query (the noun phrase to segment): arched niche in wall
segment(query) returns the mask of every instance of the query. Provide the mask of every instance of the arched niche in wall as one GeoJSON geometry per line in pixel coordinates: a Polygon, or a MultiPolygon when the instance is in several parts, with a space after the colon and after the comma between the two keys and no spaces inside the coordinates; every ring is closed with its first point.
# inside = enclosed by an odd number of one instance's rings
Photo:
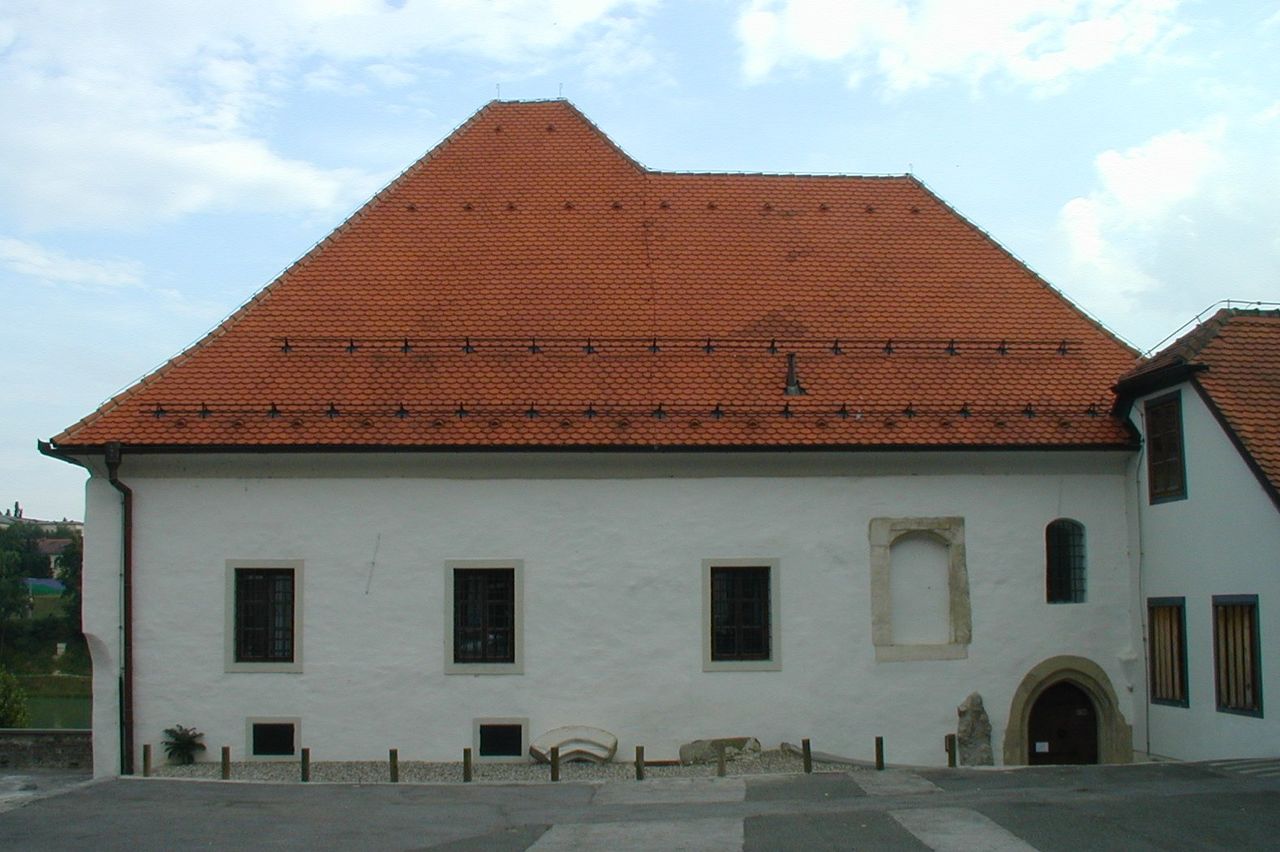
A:
{"type": "Polygon", "coordinates": [[[1105,671],[1093,661],[1077,656],[1064,655],[1047,659],[1037,665],[1023,678],[1012,699],[1004,740],[1003,756],[1005,765],[1026,765],[1029,761],[1028,735],[1031,711],[1037,700],[1045,691],[1058,684],[1067,682],[1081,689],[1091,700],[1097,713],[1098,737],[1098,760],[1102,763],[1131,763],[1133,758],[1132,730],[1120,709],[1115,691],[1105,671]]]}
{"type": "Polygon", "coordinates": [[[965,558],[963,517],[925,517],[921,518],[874,518],[869,526],[873,641],[877,662],[965,659],[972,633],[969,588],[965,558]]]}

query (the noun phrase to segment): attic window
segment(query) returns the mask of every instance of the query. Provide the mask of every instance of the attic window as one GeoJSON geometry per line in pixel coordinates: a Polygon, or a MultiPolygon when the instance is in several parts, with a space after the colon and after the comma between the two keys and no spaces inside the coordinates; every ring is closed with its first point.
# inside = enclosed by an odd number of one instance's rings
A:
{"type": "Polygon", "coordinates": [[[1183,499],[1187,496],[1180,397],[1178,391],[1168,395],[1147,401],[1145,405],[1145,426],[1147,445],[1147,468],[1149,492],[1149,502],[1153,504],[1168,501],[1183,499]]]}

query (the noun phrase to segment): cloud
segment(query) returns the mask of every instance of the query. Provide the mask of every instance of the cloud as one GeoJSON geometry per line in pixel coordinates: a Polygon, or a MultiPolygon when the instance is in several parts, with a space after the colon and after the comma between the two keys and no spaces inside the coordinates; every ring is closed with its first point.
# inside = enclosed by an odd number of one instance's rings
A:
{"type": "Polygon", "coordinates": [[[48,284],[67,284],[109,289],[140,286],[142,279],[141,265],[131,261],[77,259],[33,243],[7,237],[0,237],[0,267],[7,268],[10,272],[48,284]]]}
{"type": "MultiPolygon", "coordinates": [[[[193,4],[138,0],[123,5],[105,0],[50,4],[37,0],[11,0],[0,14],[0,114],[21,119],[0,122],[0,201],[24,228],[134,227],[199,211],[245,208],[310,212],[326,218],[349,209],[377,188],[387,175],[324,167],[286,154],[272,136],[271,118],[298,88],[350,94],[407,85],[416,79],[415,60],[432,53],[449,53],[518,68],[604,39],[625,67],[633,67],[645,54],[631,48],[643,35],[631,24],[651,8],[649,0],[446,0],[393,4],[378,0],[283,0],[268,4],[243,0],[193,4]]],[[[602,74],[608,68],[598,57],[582,60],[602,74]]]]}
{"type": "Polygon", "coordinates": [[[1060,210],[1056,268],[1051,276],[1069,295],[1130,338],[1151,343],[1212,302],[1225,297],[1247,300],[1274,298],[1280,280],[1280,147],[1274,123],[1253,115],[1240,119],[1218,116],[1193,129],[1178,129],[1159,134],[1127,149],[1104,151],[1095,157],[1095,186],[1090,192],[1066,202],[1060,210]]]}
{"type": "Polygon", "coordinates": [[[986,0],[980,3],[933,0],[751,0],[739,17],[737,27],[746,78],[757,82],[778,70],[816,63],[836,64],[843,68],[851,86],[874,76],[888,93],[898,93],[943,81],[958,80],[975,85],[995,75],[1039,89],[1052,88],[1066,78],[1148,50],[1178,31],[1172,20],[1179,0],[986,0]]]}

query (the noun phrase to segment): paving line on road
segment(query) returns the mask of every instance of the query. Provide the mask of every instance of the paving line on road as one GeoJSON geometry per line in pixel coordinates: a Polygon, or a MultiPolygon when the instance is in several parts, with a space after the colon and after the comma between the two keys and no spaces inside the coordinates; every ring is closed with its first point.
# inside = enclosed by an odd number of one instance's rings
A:
{"type": "Polygon", "coordinates": [[[906,810],[889,811],[890,816],[909,832],[936,852],[970,852],[977,849],[986,852],[1038,852],[1035,848],[979,812],[961,808],[922,808],[906,810]]]}
{"type": "Polygon", "coordinates": [[[1253,759],[1241,759],[1210,761],[1206,761],[1203,765],[1215,770],[1235,774],[1241,774],[1256,777],[1272,777],[1280,774],[1280,759],[1274,758],[1255,758],[1253,759]]]}
{"type": "Polygon", "coordinates": [[[869,795],[876,796],[887,796],[941,792],[941,788],[924,778],[903,770],[883,770],[851,773],[851,779],[869,795]]]}
{"type": "Polygon", "coordinates": [[[528,852],[577,852],[581,850],[609,850],[613,852],[630,852],[634,850],[685,850],[689,852],[741,852],[744,844],[744,827],[742,819],[689,819],[689,820],[556,824],[528,848],[528,852]]]}
{"type": "Polygon", "coordinates": [[[611,805],[615,804],[638,805],[644,804],[731,803],[744,801],[746,794],[746,784],[743,778],[656,778],[640,783],[632,781],[606,782],[598,788],[592,800],[592,805],[611,805]]]}

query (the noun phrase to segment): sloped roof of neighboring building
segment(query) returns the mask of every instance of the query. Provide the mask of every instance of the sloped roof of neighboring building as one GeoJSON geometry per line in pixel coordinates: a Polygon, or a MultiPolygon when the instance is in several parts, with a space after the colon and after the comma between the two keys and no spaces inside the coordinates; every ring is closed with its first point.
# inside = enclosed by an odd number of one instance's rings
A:
{"type": "Polygon", "coordinates": [[[1113,378],[1132,367],[1136,355],[912,177],[657,173],[631,160],[567,101],[489,103],[209,335],[54,439],[59,448],[88,450],[113,442],[152,448],[837,447],[1115,447],[1129,444],[1128,432],[1109,413],[1113,378]]]}
{"type": "Polygon", "coordinates": [[[1280,506],[1280,388],[1280,310],[1224,308],[1123,377],[1117,387],[1123,397],[1132,397],[1188,380],[1200,393],[1265,489],[1280,506]]]}
{"type": "Polygon", "coordinates": [[[72,540],[63,538],[55,539],[42,538],[36,540],[37,552],[42,555],[47,556],[53,556],[60,555],[72,542],[72,540]]]}

